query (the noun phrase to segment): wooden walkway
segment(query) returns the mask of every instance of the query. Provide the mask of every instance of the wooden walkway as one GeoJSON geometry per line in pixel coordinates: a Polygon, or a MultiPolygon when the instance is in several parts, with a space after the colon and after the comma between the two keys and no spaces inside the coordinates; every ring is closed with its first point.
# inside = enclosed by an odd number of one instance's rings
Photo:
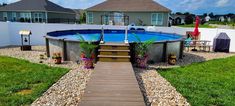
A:
{"type": "Polygon", "coordinates": [[[95,72],[93,73],[91,78],[85,90],[85,94],[83,95],[82,100],[79,106],[145,106],[145,103],[141,92],[137,81],[133,70],[132,64],[129,62],[98,62],[95,68],[95,72]]]}

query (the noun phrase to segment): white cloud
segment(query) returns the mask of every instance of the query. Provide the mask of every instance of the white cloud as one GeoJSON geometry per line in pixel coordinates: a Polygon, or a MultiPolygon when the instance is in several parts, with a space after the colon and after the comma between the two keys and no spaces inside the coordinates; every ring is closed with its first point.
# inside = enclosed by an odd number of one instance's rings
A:
{"type": "Polygon", "coordinates": [[[228,5],[229,1],[230,0],[218,0],[216,4],[217,7],[223,7],[227,5],[228,5]]]}

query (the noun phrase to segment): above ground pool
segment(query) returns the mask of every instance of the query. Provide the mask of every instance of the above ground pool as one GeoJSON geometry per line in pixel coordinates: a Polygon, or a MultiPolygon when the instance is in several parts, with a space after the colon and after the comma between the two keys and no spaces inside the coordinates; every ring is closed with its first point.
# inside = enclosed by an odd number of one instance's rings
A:
{"type": "MultiPolygon", "coordinates": [[[[48,56],[50,56],[54,53],[58,53],[59,52],[63,54],[63,59],[66,60],[72,61],[76,61],[80,59],[80,49],[79,45],[81,40],[81,38],[85,40],[86,41],[92,42],[98,45],[99,45],[100,41],[104,39],[104,42],[118,43],[124,43],[125,39],[125,30],[103,30],[91,29],[87,29],[85,30],[74,30],[56,31],[47,33],[47,36],[45,36],[48,56]]],[[[137,31],[130,31],[129,29],[127,38],[129,45],[130,43],[130,50],[131,50],[130,54],[133,59],[134,57],[134,52],[133,48],[134,48],[138,38],[143,42],[148,40],[152,40],[156,41],[154,43],[149,50],[149,61],[154,62],[166,61],[167,56],[172,53],[176,54],[178,58],[181,58],[183,54],[183,47],[184,41],[182,36],[175,34],[165,33],[159,32],[137,31]]],[[[95,51],[98,51],[98,47],[97,50],[95,51]]]]}
{"type": "MultiPolygon", "coordinates": [[[[80,35],[86,41],[92,41],[94,42],[99,41],[101,40],[101,36],[103,32],[103,31],[99,30],[72,30],[70,31],[60,31],[48,33],[48,36],[59,39],[63,39],[75,41],[79,41],[81,39],[80,35]]],[[[166,41],[171,41],[178,40],[182,38],[181,36],[175,34],[171,34],[156,32],[137,31],[128,31],[128,35],[127,39],[129,42],[130,43],[139,41],[136,39],[139,38],[140,38],[142,42],[149,40],[153,40],[157,42],[166,41]],[[136,37],[137,36],[139,37],[136,37]]],[[[104,40],[106,42],[115,42],[120,43],[124,42],[125,38],[125,30],[104,30],[104,40]]]]}

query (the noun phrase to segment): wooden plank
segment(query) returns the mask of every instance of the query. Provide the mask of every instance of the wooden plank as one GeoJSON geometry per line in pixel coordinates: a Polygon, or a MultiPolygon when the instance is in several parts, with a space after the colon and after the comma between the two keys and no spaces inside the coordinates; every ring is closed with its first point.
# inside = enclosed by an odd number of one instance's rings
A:
{"type": "Polygon", "coordinates": [[[113,51],[120,52],[130,52],[130,50],[111,50],[103,49],[99,49],[99,52],[115,52],[113,51]]]}
{"type": "Polygon", "coordinates": [[[132,64],[129,62],[112,63],[108,62],[98,62],[92,75],[90,81],[89,81],[85,90],[85,94],[82,96],[82,100],[79,106],[145,106],[145,103],[141,92],[132,67],[132,64]]]}
{"type": "Polygon", "coordinates": [[[83,102],[79,105],[84,106],[144,106],[143,102],[123,102],[115,101],[117,102],[111,101],[113,102],[109,101],[104,101],[106,102],[102,101],[85,101],[83,102]]]}
{"type": "Polygon", "coordinates": [[[101,57],[108,58],[130,58],[130,56],[122,56],[110,55],[98,55],[98,57],[103,58],[101,57]]]}
{"type": "Polygon", "coordinates": [[[101,46],[124,46],[129,47],[129,44],[123,43],[106,43],[104,44],[98,44],[101,46]]]}
{"type": "Polygon", "coordinates": [[[129,47],[123,46],[100,46],[101,49],[109,49],[122,50],[129,50],[129,47]]]}
{"type": "Polygon", "coordinates": [[[125,52],[113,51],[102,51],[101,50],[100,55],[112,55],[125,56],[129,56],[129,52],[125,52]]]}

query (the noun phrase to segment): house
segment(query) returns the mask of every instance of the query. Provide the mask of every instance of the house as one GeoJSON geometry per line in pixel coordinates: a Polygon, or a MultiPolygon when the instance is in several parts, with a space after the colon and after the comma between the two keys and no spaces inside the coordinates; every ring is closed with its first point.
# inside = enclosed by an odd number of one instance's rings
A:
{"type": "Polygon", "coordinates": [[[224,22],[225,21],[225,17],[224,16],[220,16],[219,19],[220,22],[224,22]]]}
{"type": "Polygon", "coordinates": [[[211,20],[211,17],[207,15],[205,18],[206,23],[207,22],[211,20]]]}
{"type": "Polygon", "coordinates": [[[68,23],[75,22],[75,16],[76,16],[74,11],[70,9],[64,8],[50,1],[46,0],[22,0],[11,4],[5,5],[7,6],[0,7],[0,21],[22,22],[41,23],[68,23]]]}
{"type": "Polygon", "coordinates": [[[180,25],[185,24],[185,19],[186,15],[182,14],[171,14],[169,18],[170,20],[171,25],[180,25]]]}
{"type": "Polygon", "coordinates": [[[128,25],[132,24],[139,25],[146,25],[151,26],[149,25],[160,26],[168,26],[168,22],[169,14],[171,10],[167,8],[152,0],[107,0],[103,2],[87,9],[86,8],[87,14],[87,24],[92,24],[121,25],[128,25]]]}

